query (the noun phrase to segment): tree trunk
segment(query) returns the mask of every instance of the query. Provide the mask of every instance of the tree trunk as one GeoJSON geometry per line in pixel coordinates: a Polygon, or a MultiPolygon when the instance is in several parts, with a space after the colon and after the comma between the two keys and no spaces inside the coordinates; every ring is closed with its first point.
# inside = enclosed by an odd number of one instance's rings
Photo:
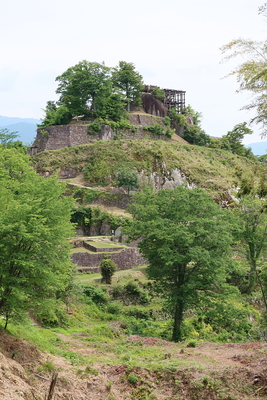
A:
{"type": "Polygon", "coordinates": [[[250,261],[251,265],[249,275],[248,284],[246,292],[247,294],[251,295],[255,289],[255,288],[257,281],[257,268],[256,263],[253,259],[250,261]]]}
{"type": "Polygon", "coordinates": [[[182,341],[181,326],[183,318],[183,307],[184,309],[183,301],[178,301],[175,307],[175,311],[174,316],[173,326],[172,341],[177,342],[182,341]]]}

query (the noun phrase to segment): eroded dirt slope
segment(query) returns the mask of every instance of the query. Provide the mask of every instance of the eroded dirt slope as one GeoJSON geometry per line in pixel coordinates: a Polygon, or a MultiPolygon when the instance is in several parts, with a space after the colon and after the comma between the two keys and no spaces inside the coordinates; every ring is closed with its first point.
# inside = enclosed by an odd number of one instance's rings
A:
{"type": "MultiPolygon", "coordinates": [[[[181,399],[221,399],[225,400],[267,398],[267,345],[263,343],[226,344],[204,343],[200,344],[195,348],[186,348],[184,344],[175,344],[154,338],[143,338],[139,336],[130,336],[125,339],[128,343],[135,341],[144,349],[150,346],[155,346],[164,351],[164,356],[169,362],[169,367],[158,369],[153,368],[153,359],[148,360],[151,364],[151,368],[131,367],[126,363],[122,365],[111,365],[99,363],[88,366],[77,366],[64,358],[40,352],[33,346],[21,339],[16,339],[5,333],[1,333],[0,372],[0,399],[6,400],[39,399],[43,400],[48,392],[52,376],[57,371],[58,378],[52,400],[102,400],[107,399],[114,400],[147,399],[154,400],[181,399]],[[171,366],[173,360],[181,362],[179,369],[171,366]],[[53,370],[49,370],[49,365],[53,365],[53,370]]],[[[87,357],[99,350],[86,344],[77,336],[72,338],[62,334],[58,334],[66,349],[87,357]]]]}

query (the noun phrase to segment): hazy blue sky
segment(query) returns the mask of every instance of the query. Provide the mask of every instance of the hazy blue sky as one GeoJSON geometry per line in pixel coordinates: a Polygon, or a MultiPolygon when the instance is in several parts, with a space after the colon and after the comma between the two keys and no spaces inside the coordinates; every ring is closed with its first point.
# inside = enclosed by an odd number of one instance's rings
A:
{"type": "MultiPolygon", "coordinates": [[[[235,124],[249,120],[250,116],[247,112],[238,110],[249,101],[250,96],[235,93],[238,87],[235,78],[222,79],[238,61],[220,65],[222,56],[219,48],[233,39],[240,37],[258,40],[266,40],[267,20],[257,12],[265,0],[136,0],[130,3],[123,0],[42,0],[0,0],[1,21],[0,29],[1,45],[0,82],[0,115],[9,116],[42,118],[47,100],[57,100],[55,78],[68,68],[83,60],[100,62],[104,61],[107,66],[115,67],[120,60],[133,62],[147,84],[186,91],[186,103],[203,114],[202,125],[208,135],[220,136],[232,129],[235,124]]],[[[259,130],[255,128],[255,134],[247,138],[245,143],[260,141],[259,130]]]]}

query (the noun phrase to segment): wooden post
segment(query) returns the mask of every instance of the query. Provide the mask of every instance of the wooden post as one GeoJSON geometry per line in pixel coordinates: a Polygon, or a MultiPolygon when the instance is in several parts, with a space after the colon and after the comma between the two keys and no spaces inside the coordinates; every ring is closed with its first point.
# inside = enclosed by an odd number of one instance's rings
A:
{"type": "Polygon", "coordinates": [[[57,379],[58,375],[58,373],[54,373],[56,374],[53,374],[52,380],[50,386],[47,398],[44,400],[52,400],[53,395],[57,379]]]}

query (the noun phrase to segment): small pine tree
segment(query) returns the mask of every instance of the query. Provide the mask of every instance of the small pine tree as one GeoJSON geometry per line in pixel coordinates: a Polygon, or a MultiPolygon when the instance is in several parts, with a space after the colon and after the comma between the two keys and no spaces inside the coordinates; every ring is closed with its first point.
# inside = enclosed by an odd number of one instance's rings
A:
{"type": "Polygon", "coordinates": [[[117,267],[114,261],[110,259],[105,258],[101,261],[100,265],[100,269],[102,277],[102,283],[111,284],[112,277],[114,273],[117,269],[117,267]]]}

